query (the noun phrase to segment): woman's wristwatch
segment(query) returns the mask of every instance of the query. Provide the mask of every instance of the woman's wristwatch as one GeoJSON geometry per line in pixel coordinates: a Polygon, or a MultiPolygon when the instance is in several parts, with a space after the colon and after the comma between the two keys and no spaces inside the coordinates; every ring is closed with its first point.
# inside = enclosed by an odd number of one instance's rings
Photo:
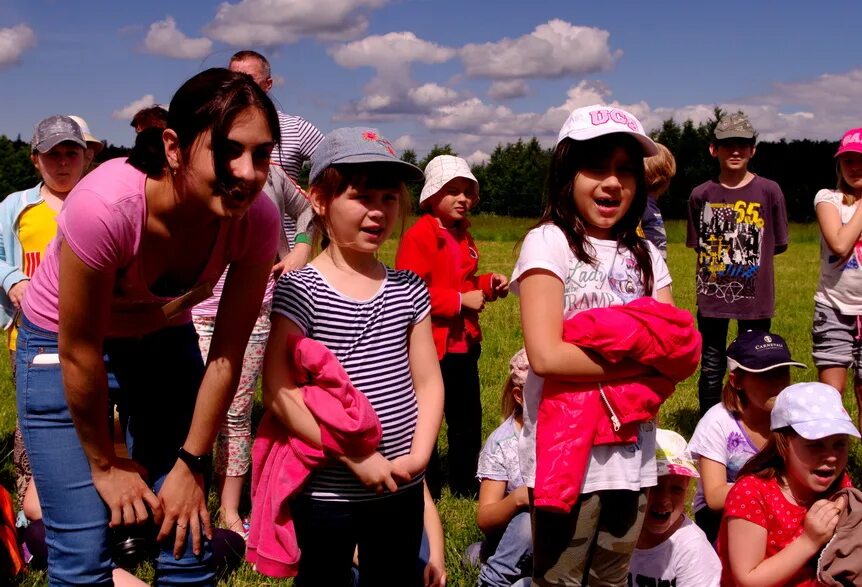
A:
{"type": "Polygon", "coordinates": [[[212,458],[211,454],[208,453],[200,456],[195,456],[188,452],[181,446],[178,451],[178,458],[186,464],[192,472],[202,474],[207,473],[211,464],[212,458]]]}

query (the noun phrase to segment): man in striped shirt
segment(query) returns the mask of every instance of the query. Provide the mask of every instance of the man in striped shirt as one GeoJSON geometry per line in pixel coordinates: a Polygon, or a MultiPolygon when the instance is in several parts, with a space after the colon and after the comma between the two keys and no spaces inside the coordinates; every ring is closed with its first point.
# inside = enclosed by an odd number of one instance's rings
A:
{"type": "MultiPolygon", "coordinates": [[[[312,153],[324,135],[313,125],[300,116],[291,115],[278,111],[280,125],[281,143],[272,153],[272,162],[281,166],[287,174],[294,180],[298,178],[303,163],[309,159],[312,153]]],[[[269,93],[273,85],[270,65],[267,59],[259,53],[249,50],[244,50],[236,53],[230,58],[229,70],[249,74],[265,92],[269,93]]]]}
{"type": "MultiPolygon", "coordinates": [[[[300,116],[291,115],[278,111],[281,139],[280,143],[273,151],[271,160],[273,165],[279,165],[294,183],[298,179],[303,163],[308,160],[315,149],[324,136],[316,127],[300,116]]],[[[242,50],[232,56],[229,63],[229,70],[248,74],[268,94],[273,86],[270,64],[267,59],[258,52],[250,50],[242,50]]],[[[293,243],[297,231],[296,219],[286,214],[283,218],[283,228],[289,242],[293,243]]]]}

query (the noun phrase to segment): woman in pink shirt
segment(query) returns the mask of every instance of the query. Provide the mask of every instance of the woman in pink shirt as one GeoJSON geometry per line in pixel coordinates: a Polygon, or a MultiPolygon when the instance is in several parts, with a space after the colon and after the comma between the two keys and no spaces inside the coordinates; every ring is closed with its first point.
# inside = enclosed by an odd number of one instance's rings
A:
{"type": "Polygon", "coordinates": [[[76,185],[58,218],[58,232],[23,301],[17,357],[18,414],[41,498],[49,551],[50,584],[111,584],[111,532],[149,526],[162,550],[156,561],[156,584],[172,583],[179,578],[196,585],[214,584],[205,485],[213,440],[239,380],[244,348],[254,324],[275,255],[279,226],[278,214],[268,198],[259,196],[278,134],[277,114],[270,100],[249,77],[222,69],[209,69],[186,81],[171,100],[168,127],[139,138],[129,158],[107,161],[76,185]],[[227,264],[231,263],[207,363],[202,362],[189,308],[206,297],[227,264]],[[117,401],[128,422],[130,460],[115,456],[109,429],[105,354],[121,386],[117,401]]]}

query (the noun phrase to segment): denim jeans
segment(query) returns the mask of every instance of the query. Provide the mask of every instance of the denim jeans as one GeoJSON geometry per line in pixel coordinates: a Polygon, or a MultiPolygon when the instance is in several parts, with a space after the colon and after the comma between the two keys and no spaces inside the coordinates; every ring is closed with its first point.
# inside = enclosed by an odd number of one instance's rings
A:
{"type": "Polygon", "coordinates": [[[532,535],[530,513],[525,510],[513,517],[500,537],[495,549],[482,564],[479,576],[479,586],[484,587],[510,587],[516,581],[521,578],[530,576],[532,569],[532,535]]]}
{"type": "MultiPolygon", "coordinates": [[[[726,347],[728,346],[727,337],[730,319],[705,317],[698,312],[697,317],[698,329],[702,336],[702,347],[701,370],[698,382],[699,413],[700,419],[713,406],[720,402],[723,380],[727,365],[726,347]]],[[[748,330],[758,330],[769,331],[771,324],[771,318],[753,320],[737,320],[738,332],[744,332],[748,330]]]]}
{"type": "Polygon", "coordinates": [[[422,538],[424,503],[422,482],[380,498],[350,502],[335,502],[316,500],[304,495],[297,497],[291,504],[298,544],[302,552],[295,584],[299,587],[351,587],[353,583],[352,561],[354,550],[358,545],[360,586],[404,587],[412,584],[416,574],[416,560],[422,538]]]}
{"type": "MultiPolygon", "coordinates": [[[[40,498],[49,553],[48,570],[50,585],[111,585],[113,564],[110,553],[109,511],[94,487],[89,464],[81,445],[66,402],[59,362],[51,360],[58,351],[56,334],[35,326],[24,317],[19,328],[16,378],[18,416],[40,498]]],[[[147,469],[149,482],[157,492],[177,458],[176,452],[188,433],[195,400],[204,370],[193,326],[189,324],[165,329],[140,338],[107,340],[105,346],[120,388],[117,398],[128,417],[128,434],[134,441],[131,456],[147,469]]],[[[190,537],[183,558],[175,560],[172,553],[173,541],[169,537],[155,562],[157,585],[215,585],[211,545],[206,541],[200,558],[192,554],[190,537]]]]}

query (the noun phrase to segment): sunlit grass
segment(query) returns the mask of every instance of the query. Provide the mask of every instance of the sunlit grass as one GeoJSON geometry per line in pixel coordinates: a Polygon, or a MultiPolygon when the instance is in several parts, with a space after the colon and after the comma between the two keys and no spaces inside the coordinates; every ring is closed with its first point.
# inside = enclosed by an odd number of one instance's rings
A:
{"type": "MultiPolygon", "coordinates": [[[[816,225],[792,225],[791,230],[791,245],[788,252],[776,258],[776,286],[777,310],[772,329],[786,339],[795,357],[809,365],[807,369],[792,370],[794,381],[816,380],[816,372],[811,361],[811,338],[810,333],[814,291],[818,280],[819,234],[816,225]]],[[[487,436],[500,422],[500,395],[509,359],[522,345],[517,298],[510,296],[487,306],[481,317],[484,338],[480,370],[483,410],[483,436],[487,436]]],[[[465,546],[482,537],[475,523],[475,504],[468,499],[452,498],[445,489],[438,506],[446,531],[446,559],[450,585],[467,587],[476,584],[477,571],[464,569],[460,563],[465,546]]],[[[487,216],[473,218],[472,232],[480,248],[482,270],[510,274],[516,258],[515,245],[535,220],[487,216]]],[[[668,222],[669,251],[668,263],[674,282],[673,287],[676,304],[694,312],[694,253],[684,247],[685,222],[668,222]]],[[[662,427],[674,428],[689,438],[696,422],[697,414],[696,375],[679,385],[676,392],[663,406],[660,417],[662,427]]],[[[14,487],[11,462],[12,434],[15,416],[14,395],[9,379],[5,355],[0,354],[0,437],[5,457],[0,474],[5,487],[14,487]]],[[[267,579],[245,566],[223,583],[235,586],[288,585],[292,582],[267,579]]],[[[396,244],[394,240],[387,243],[381,252],[381,260],[391,264],[396,244]]],[[[851,473],[855,476],[860,469],[859,448],[856,444],[851,460],[851,473]]],[[[44,576],[40,574],[26,580],[25,585],[41,585],[45,583],[44,576]]],[[[855,405],[850,394],[845,394],[845,404],[855,415],[855,405]]],[[[441,436],[441,447],[445,448],[445,436],[441,436]]],[[[149,571],[143,571],[142,576],[149,577],[149,571]]],[[[730,335],[734,336],[735,324],[730,335]]]]}

